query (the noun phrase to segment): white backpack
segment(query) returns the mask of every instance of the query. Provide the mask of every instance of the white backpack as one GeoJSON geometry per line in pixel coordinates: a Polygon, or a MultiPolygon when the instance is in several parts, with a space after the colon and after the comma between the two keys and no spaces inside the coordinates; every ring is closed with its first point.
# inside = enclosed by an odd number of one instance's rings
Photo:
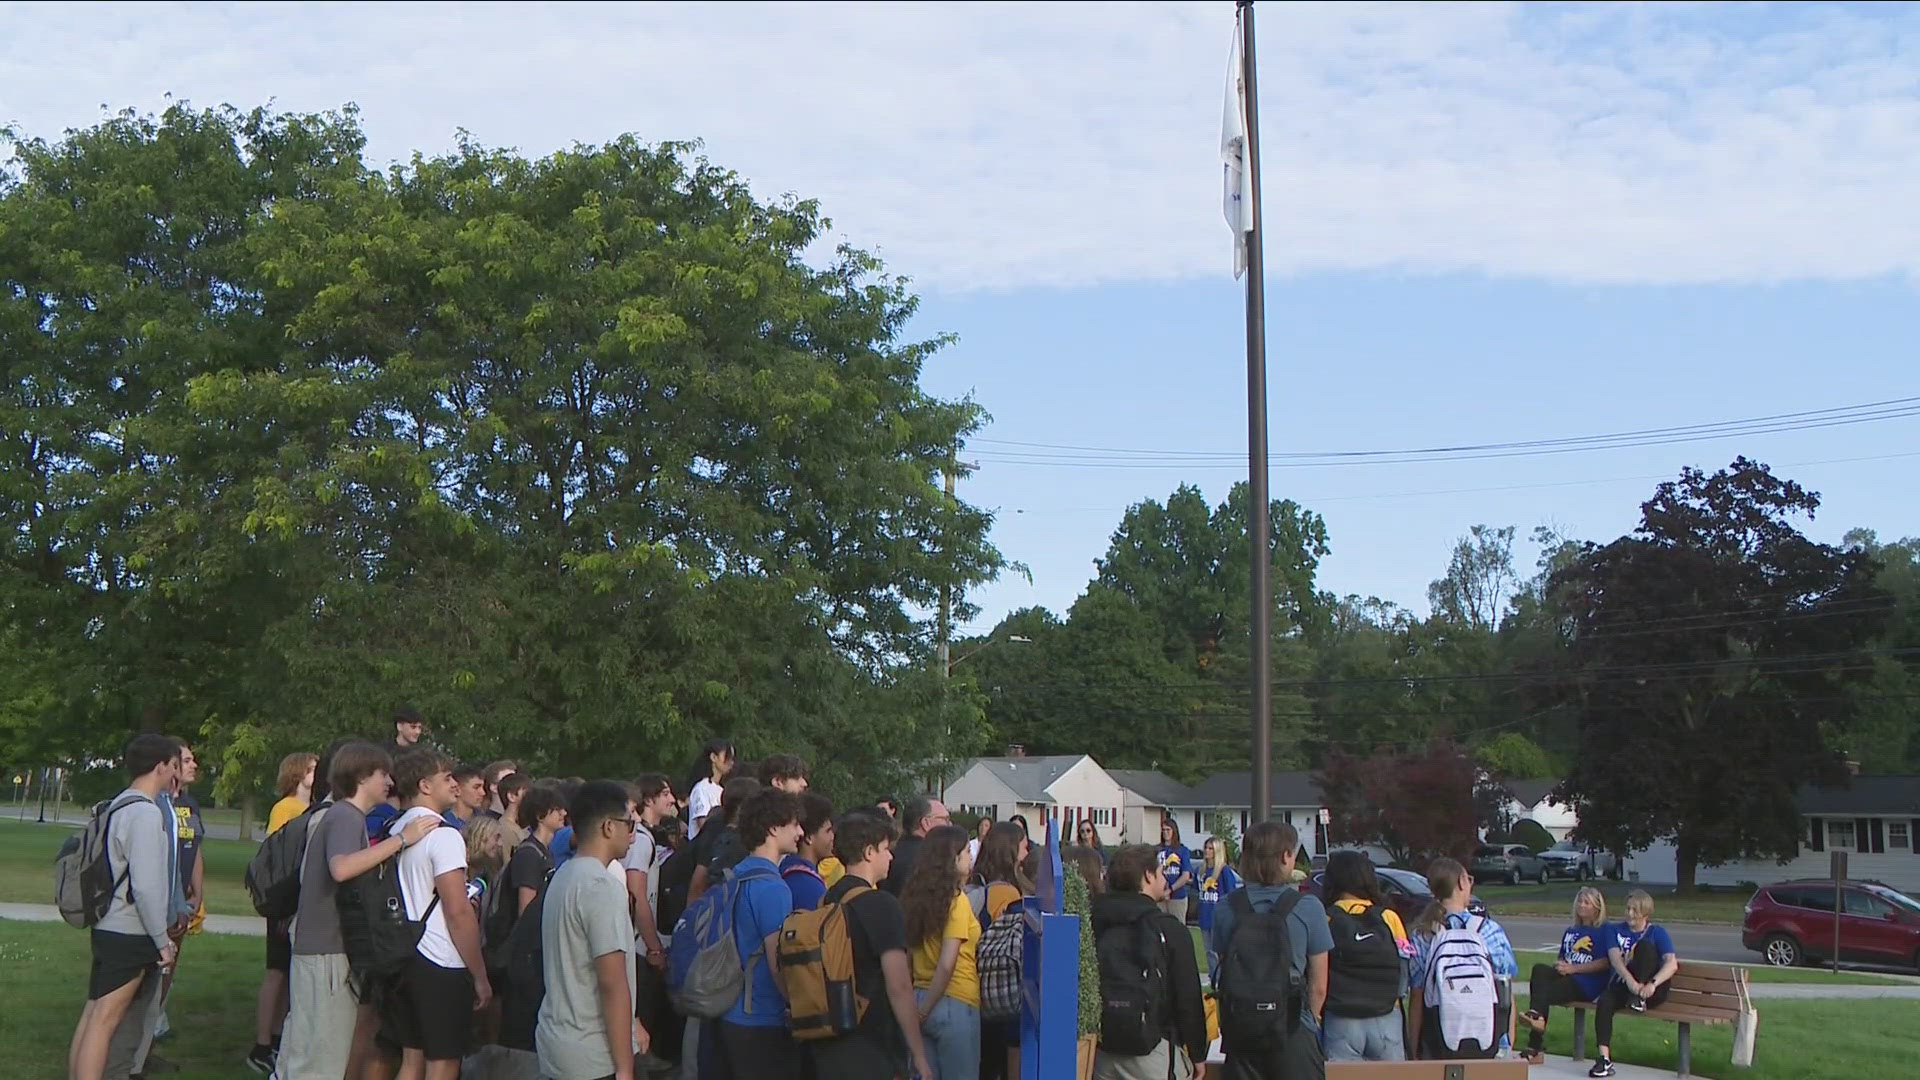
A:
{"type": "Polygon", "coordinates": [[[1498,988],[1491,954],[1479,933],[1485,919],[1471,915],[1462,928],[1445,923],[1433,942],[1429,958],[1424,1000],[1438,1009],[1439,1033],[1448,1052],[1457,1052],[1467,1040],[1476,1041],[1480,1050],[1489,1052],[1495,1043],[1498,988]]]}

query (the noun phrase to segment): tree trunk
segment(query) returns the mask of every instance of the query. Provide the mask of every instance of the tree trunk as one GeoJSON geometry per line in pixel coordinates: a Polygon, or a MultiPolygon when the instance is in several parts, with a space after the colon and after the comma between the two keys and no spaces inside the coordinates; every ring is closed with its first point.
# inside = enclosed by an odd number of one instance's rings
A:
{"type": "Polygon", "coordinates": [[[1697,844],[1683,835],[1675,838],[1675,870],[1677,891],[1690,892],[1694,889],[1698,862],[1697,844]]]}
{"type": "Polygon", "coordinates": [[[253,839],[253,823],[255,819],[255,795],[247,794],[241,799],[238,832],[238,838],[244,841],[249,841],[253,839]]]}

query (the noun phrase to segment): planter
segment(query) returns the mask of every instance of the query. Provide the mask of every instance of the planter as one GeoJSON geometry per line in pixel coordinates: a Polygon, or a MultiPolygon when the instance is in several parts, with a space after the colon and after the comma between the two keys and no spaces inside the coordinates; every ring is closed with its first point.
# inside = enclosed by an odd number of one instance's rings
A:
{"type": "Polygon", "coordinates": [[[1092,1080],[1097,1041],[1097,1036],[1089,1034],[1080,1037],[1077,1044],[1077,1061],[1076,1074],[1077,1080],[1092,1080]]]}

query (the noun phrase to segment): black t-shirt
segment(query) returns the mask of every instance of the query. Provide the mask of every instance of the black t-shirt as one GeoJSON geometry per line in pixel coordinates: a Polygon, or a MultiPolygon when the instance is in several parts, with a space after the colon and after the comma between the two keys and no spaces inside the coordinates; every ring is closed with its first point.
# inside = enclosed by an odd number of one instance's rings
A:
{"type": "MultiPolygon", "coordinates": [[[[886,1049],[896,1060],[904,1062],[908,1056],[905,1040],[888,998],[881,958],[888,951],[906,952],[904,911],[896,897],[877,889],[870,889],[847,903],[845,910],[853,954],[855,992],[869,1003],[856,1033],[886,1049]]],[[[822,903],[839,901],[852,889],[870,883],[847,873],[828,890],[822,903]]]]}
{"type": "MultiPolygon", "coordinates": [[[[506,867],[502,880],[500,903],[518,913],[518,888],[525,887],[540,892],[553,869],[550,852],[535,836],[529,835],[513,852],[506,867]]],[[[506,926],[513,925],[511,919],[506,926]]]]}
{"type": "Polygon", "coordinates": [[[748,852],[737,831],[731,825],[710,829],[704,829],[694,842],[696,863],[708,867],[708,887],[718,883],[725,871],[732,868],[745,858],[748,852]]]}
{"type": "Polygon", "coordinates": [[[886,881],[878,887],[897,897],[911,873],[914,861],[923,838],[909,835],[901,838],[893,847],[893,862],[886,881]]]}
{"type": "Polygon", "coordinates": [[[205,831],[204,821],[196,800],[188,793],[183,791],[171,797],[176,817],[175,828],[178,868],[183,888],[190,887],[194,866],[198,859],[205,831]]]}

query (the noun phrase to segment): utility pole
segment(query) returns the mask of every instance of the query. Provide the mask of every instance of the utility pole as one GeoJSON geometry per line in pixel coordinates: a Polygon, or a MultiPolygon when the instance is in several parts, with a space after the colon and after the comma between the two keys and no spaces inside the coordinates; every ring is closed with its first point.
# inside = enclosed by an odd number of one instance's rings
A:
{"type": "MultiPolygon", "coordinates": [[[[951,566],[944,568],[939,605],[937,633],[937,660],[943,678],[951,678],[950,649],[952,604],[951,566]]],[[[950,449],[947,465],[944,471],[944,491],[947,498],[947,508],[950,512],[955,496],[955,471],[957,467],[957,446],[950,449]]]]}
{"type": "Polygon", "coordinates": [[[1271,616],[1269,484],[1264,298],[1264,272],[1258,114],[1253,0],[1239,0],[1242,69],[1240,73],[1245,123],[1245,193],[1251,218],[1246,257],[1246,335],[1248,402],[1249,508],[1253,765],[1251,799],[1252,821],[1268,821],[1271,809],[1271,616]]]}

